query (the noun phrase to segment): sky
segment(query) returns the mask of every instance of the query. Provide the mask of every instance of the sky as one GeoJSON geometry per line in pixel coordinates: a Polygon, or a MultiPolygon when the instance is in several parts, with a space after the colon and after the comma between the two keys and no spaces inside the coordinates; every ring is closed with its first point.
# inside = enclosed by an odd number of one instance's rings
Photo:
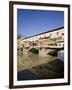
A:
{"type": "Polygon", "coordinates": [[[64,12],[62,11],[58,11],[44,10],[38,10],[24,9],[17,9],[17,34],[21,34],[22,36],[26,36],[26,37],[41,33],[47,31],[49,31],[56,28],[63,27],[64,25],[64,12]]]}

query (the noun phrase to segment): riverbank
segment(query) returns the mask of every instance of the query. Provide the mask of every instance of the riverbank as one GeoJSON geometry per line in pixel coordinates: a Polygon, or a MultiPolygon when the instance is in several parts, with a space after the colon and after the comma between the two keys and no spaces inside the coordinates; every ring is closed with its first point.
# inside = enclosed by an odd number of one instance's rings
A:
{"type": "Polygon", "coordinates": [[[60,78],[64,78],[64,62],[63,62],[58,59],[54,59],[56,60],[46,63],[33,67],[32,68],[20,71],[17,72],[17,76],[18,74],[17,79],[20,80],[32,80],[45,79],[53,79],[60,78]]]}

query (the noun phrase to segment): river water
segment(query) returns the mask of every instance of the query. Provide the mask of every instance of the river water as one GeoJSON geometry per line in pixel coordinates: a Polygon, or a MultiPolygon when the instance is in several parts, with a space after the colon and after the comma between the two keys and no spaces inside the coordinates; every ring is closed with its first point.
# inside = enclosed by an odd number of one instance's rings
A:
{"type": "Polygon", "coordinates": [[[32,67],[46,63],[54,60],[56,57],[53,56],[53,57],[49,55],[48,55],[45,57],[41,57],[37,54],[30,53],[30,51],[27,55],[22,51],[18,51],[17,54],[17,70],[19,71],[32,68],[32,67]]]}

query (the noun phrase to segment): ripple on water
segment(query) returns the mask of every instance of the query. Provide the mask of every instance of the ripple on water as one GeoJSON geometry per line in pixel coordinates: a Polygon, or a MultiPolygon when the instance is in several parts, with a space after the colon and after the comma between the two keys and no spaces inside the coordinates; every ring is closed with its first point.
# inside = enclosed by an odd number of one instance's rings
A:
{"type": "Polygon", "coordinates": [[[25,53],[19,52],[18,51],[17,58],[17,68],[18,70],[22,70],[30,68],[38,65],[46,63],[55,59],[56,57],[48,55],[47,57],[41,57],[37,54],[28,53],[27,56],[25,53]]]}

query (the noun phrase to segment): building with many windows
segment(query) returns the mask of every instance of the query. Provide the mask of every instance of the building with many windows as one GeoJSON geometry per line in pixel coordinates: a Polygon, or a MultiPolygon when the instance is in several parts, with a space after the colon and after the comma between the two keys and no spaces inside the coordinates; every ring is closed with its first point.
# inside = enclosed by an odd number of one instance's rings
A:
{"type": "Polygon", "coordinates": [[[59,27],[61,28],[56,28],[56,29],[45,32],[39,33],[39,34],[28,37],[25,38],[20,41],[19,40],[19,45],[23,47],[27,47],[34,46],[40,47],[53,48],[60,48],[64,47],[64,27],[59,27]]]}

